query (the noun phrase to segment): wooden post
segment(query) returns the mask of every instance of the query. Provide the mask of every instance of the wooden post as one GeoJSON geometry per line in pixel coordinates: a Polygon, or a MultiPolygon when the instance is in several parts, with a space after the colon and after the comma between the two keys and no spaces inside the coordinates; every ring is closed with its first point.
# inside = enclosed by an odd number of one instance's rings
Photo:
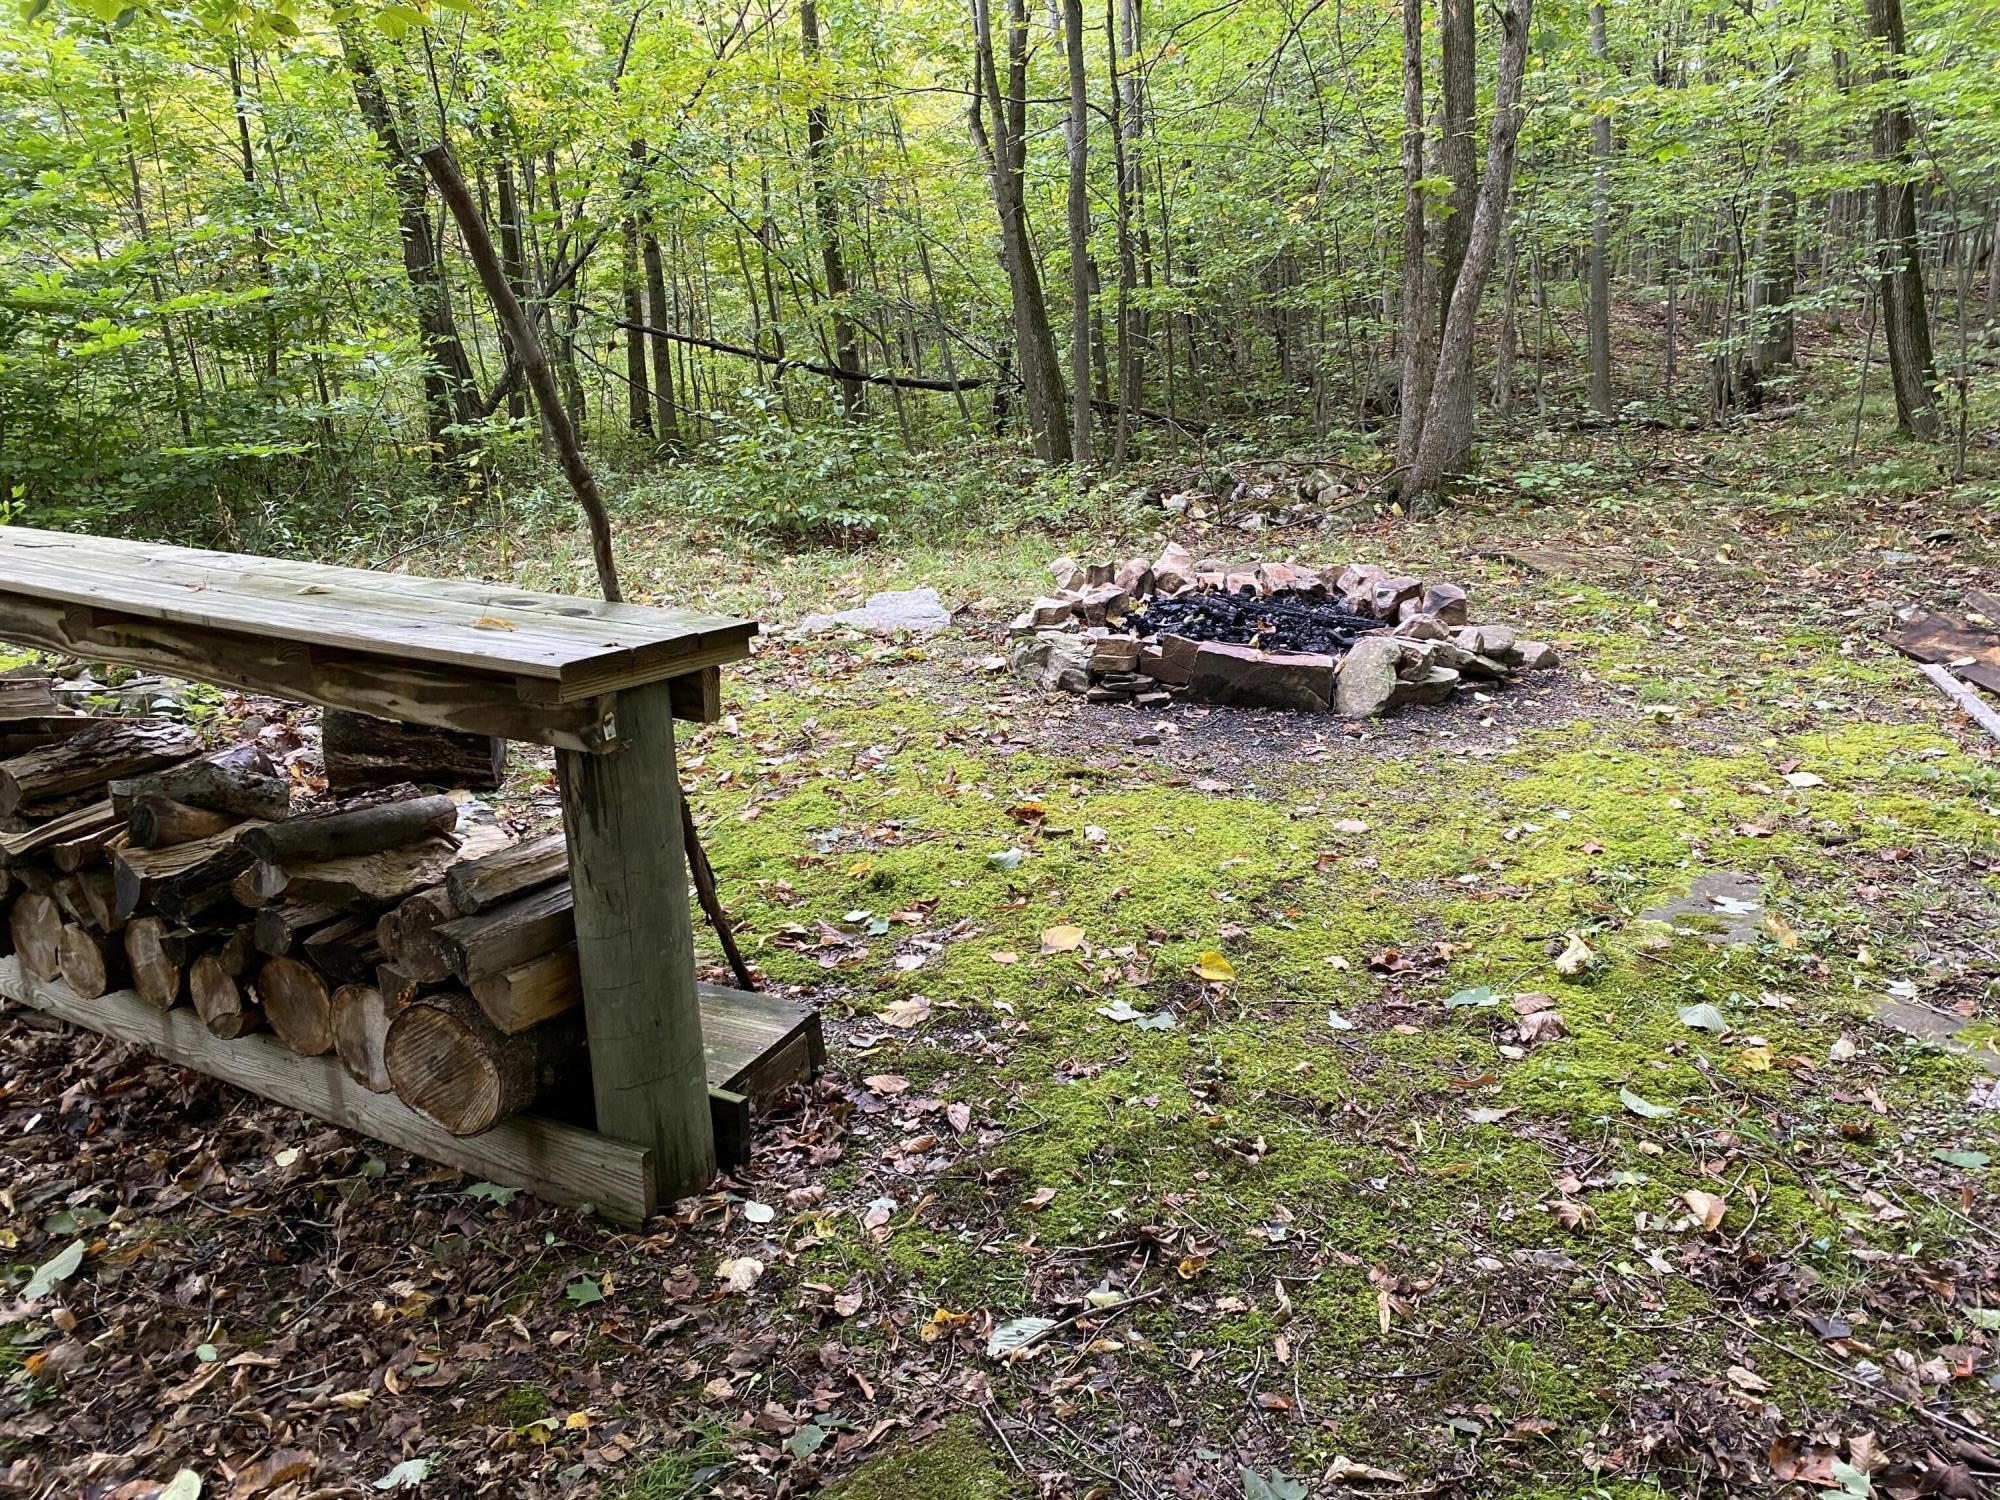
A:
{"type": "Polygon", "coordinates": [[[600,755],[562,750],[558,761],[598,1132],[652,1148],[657,1189],[665,1200],[706,1188],[716,1172],[716,1150],[707,1089],[675,754],[671,689],[664,680],[619,693],[616,708],[618,749],[600,755]]]}

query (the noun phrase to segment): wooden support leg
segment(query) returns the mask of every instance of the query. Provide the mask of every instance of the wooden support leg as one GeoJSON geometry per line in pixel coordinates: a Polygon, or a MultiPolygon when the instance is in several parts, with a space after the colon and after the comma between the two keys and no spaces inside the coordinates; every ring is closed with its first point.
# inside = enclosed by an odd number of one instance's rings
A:
{"type": "Polygon", "coordinates": [[[667,1200],[707,1187],[717,1165],[696,986],[670,687],[664,681],[620,692],[615,710],[620,748],[604,754],[559,751],[559,771],[575,907],[575,922],[599,1132],[652,1148],[658,1192],[667,1200]]]}

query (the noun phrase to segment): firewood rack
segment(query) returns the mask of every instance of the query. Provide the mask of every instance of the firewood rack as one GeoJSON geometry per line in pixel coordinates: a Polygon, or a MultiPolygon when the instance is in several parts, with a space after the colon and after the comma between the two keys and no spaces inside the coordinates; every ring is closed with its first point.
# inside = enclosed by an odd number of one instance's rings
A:
{"type": "Polygon", "coordinates": [[[526,591],[470,580],[445,580],[0,525],[0,640],[383,718],[551,745],[557,752],[595,1111],[592,1130],[528,1113],[474,1136],[453,1136],[394,1096],[367,1091],[332,1058],[298,1056],[266,1036],[222,1042],[187,1009],[159,1011],[127,991],[84,1000],[60,981],[40,981],[13,959],[0,959],[0,995],[135,1045],[307,1113],[505,1185],[638,1223],[665,1201],[702,1187],[745,1150],[752,1102],[818,1067],[825,1054],[817,1015],[778,998],[696,983],[673,721],[718,718],[721,667],[748,656],[754,621],[526,591]]]}

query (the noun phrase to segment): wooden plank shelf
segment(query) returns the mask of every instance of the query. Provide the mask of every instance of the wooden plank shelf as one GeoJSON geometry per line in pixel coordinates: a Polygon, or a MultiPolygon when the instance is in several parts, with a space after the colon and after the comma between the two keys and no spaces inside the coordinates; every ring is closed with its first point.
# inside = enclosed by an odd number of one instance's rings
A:
{"type": "Polygon", "coordinates": [[[618,743],[615,694],[652,683],[691,678],[675,695],[689,717],[703,717],[713,696],[712,670],[747,656],[756,623],[725,616],[549,595],[463,580],[434,579],[0,525],[0,639],[395,719],[599,753],[618,743]]]}
{"type": "MultiPolygon", "coordinates": [[[[512,1117],[479,1136],[454,1136],[392,1095],[374,1093],[357,1083],[334,1056],[302,1057],[261,1033],[229,1042],[211,1034],[191,1009],[158,1010],[127,989],[86,1000],[60,980],[42,981],[27,973],[17,957],[0,958],[0,996],[97,1033],[115,1038],[268,1099],[440,1163],[571,1206],[590,1205],[618,1222],[640,1224],[659,1207],[651,1149],[531,1113],[512,1117]]],[[[705,985],[700,987],[709,1083],[718,1125],[718,1147],[746,1125],[751,1105],[811,1071],[825,1056],[818,1013],[772,996],[705,985]]]]}

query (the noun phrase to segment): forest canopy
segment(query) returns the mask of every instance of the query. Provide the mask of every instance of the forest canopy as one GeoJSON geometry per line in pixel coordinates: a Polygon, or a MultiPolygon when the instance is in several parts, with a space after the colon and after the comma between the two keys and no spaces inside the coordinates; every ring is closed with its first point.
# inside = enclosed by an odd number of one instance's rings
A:
{"type": "Polygon", "coordinates": [[[0,50],[0,477],[13,504],[38,520],[268,544],[292,531],[396,529],[430,506],[470,502],[536,464],[541,428],[455,227],[416,156],[441,143],[459,163],[549,355],[572,419],[604,465],[685,470],[687,489],[777,532],[835,537],[877,525],[912,457],[980,446],[1105,469],[1230,433],[1286,441],[1380,429],[1417,495],[1467,466],[1472,433],[1587,406],[1599,416],[1714,419],[1787,398],[1800,322],[1883,335],[1902,425],[1924,435],[1949,429],[1954,382],[2000,297],[2000,31],[1991,5],[1839,0],[1392,5],[1385,0],[1051,0],[782,0],[318,5],[31,0],[0,50]],[[1416,443],[1435,372],[1447,430],[1426,469],[1416,443]],[[1449,304],[1470,244],[1473,275],[1455,349],[1449,304]],[[1479,252],[1481,174],[1501,179],[1479,252]]]}

